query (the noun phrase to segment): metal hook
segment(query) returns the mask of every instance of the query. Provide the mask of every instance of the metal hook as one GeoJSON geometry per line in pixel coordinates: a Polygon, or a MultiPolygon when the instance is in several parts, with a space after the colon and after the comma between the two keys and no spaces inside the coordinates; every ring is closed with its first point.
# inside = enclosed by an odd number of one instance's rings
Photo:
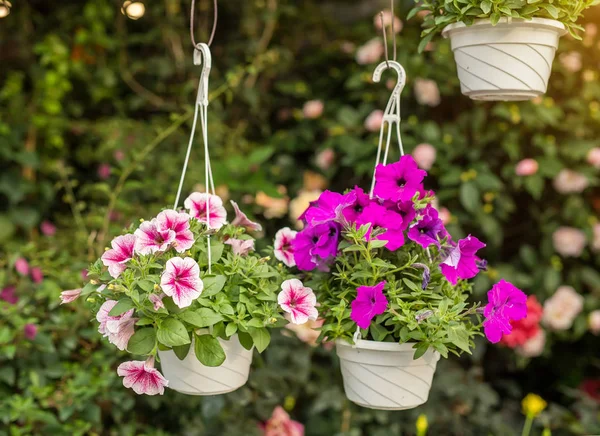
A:
{"type": "Polygon", "coordinates": [[[208,44],[204,43],[200,43],[195,46],[193,58],[195,65],[202,65],[197,97],[196,104],[204,106],[208,106],[208,81],[212,63],[211,54],[208,44]]]}
{"type": "MultiPolygon", "coordinates": [[[[190,27],[190,34],[192,43],[195,48],[199,45],[195,42],[194,31],[195,6],[196,0],[192,0],[191,3],[190,27]]],[[[213,25],[209,39],[207,45],[210,47],[213,41],[215,34],[217,25],[218,17],[218,9],[217,0],[214,0],[214,18],[213,25]]]]}

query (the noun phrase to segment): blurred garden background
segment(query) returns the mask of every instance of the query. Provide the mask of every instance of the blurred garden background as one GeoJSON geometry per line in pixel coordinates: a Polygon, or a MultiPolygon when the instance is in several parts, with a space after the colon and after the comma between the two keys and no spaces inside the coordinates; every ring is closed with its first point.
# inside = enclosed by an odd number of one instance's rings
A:
{"type": "MultiPolygon", "coordinates": [[[[409,76],[402,97],[402,135],[405,148],[430,175],[428,188],[434,189],[448,229],[456,236],[475,235],[487,241],[488,271],[476,277],[476,300],[502,275],[530,295],[530,325],[519,327],[528,338],[494,346],[480,340],[474,355],[440,361],[428,404],[402,413],[362,409],[345,400],[335,350],[313,344],[316,335],[301,327],[273,334],[273,345],[255,358],[248,385],[235,392],[217,397],[190,397],[168,390],[164,396],[138,396],[124,388],[114,369],[126,356],[99,336],[83,301],[61,307],[60,292],[81,287],[87,267],[135,216],[151,217],[174,199],[190,130],[200,70],[192,64],[188,0],[145,0],[145,12],[137,21],[125,16],[117,0],[12,0],[11,13],[0,20],[0,435],[242,435],[261,434],[277,405],[305,426],[306,435],[425,435],[425,415],[429,435],[518,435],[525,419],[520,401],[531,392],[548,402],[531,434],[600,435],[600,36],[595,22],[600,23],[600,6],[586,13],[583,41],[562,37],[547,96],[523,103],[476,103],[461,95],[449,42],[437,39],[418,55],[420,17],[405,21],[412,1],[396,2],[398,58],[409,76]]],[[[295,226],[295,219],[322,190],[369,185],[382,112],[397,77],[389,71],[377,85],[371,79],[374,68],[385,56],[377,13],[390,4],[373,0],[221,0],[210,83],[209,134],[217,194],[239,202],[265,229],[264,249],[280,227],[295,226]]],[[[183,195],[202,184],[204,163],[198,134],[183,195]]],[[[197,0],[197,39],[206,40],[212,21],[212,0],[197,0]]]]}

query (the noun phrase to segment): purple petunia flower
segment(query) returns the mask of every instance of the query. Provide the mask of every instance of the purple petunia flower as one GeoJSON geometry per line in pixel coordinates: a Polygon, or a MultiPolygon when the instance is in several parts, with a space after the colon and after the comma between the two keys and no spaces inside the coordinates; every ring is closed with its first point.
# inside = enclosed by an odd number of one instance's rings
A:
{"type": "Polygon", "coordinates": [[[387,307],[388,301],[383,292],[386,282],[387,281],[383,281],[374,286],[361,286],[357,288],[357,297],[351,302],[351,319],[356,322],[359,327],[363,329],[368,328],[373,318],[377,315],[384,313],[387,307]]]}
{"type": "Polygon", "coordinates": [[[339,241],[340,227],[336,222],[331,221],[325,223],[307,227],[298,233],[292,243],[294,258],[297,266],[300,270],[309,271],[314,269],[336,255],[339,241]]]}
{"type": "Polygon", "coordinates": [[[488,293],[488,303],[484,309],[484,315],[486,318],[483,323],[484,332],[488,340],[493,343],[499,342],[503,334],[510,334],[512,330],[511,321],[522,319],[527,316],[527,297],[523,292],[510,283],[502,280],[499,283],[495,284],[488,293]]]}
{"type": "Polygon", "coordinates": [[[443,275],[455,286],[458,278],[464,279],[468,279],[476,276],[479,271],[477,266],[475,253],[486,245],[470,234],[467,238],[459,240],[457,244],[452,247],[447,256],[440,266],[443,275]]]}
{"type": "Polygon", "coordinates": [[[421,214],[421,219],[412,225],[408,233],[408,238],[419,244],[424,248],[428,248],[432,244],[439,246],[439,239],[445,237],[446,233],[443,223],[438,217],[438,213],[436,209],[429,204],[421,214]]]}
{"type": "Polygon", "coordinates": [[[301,215],[300,219],[305,220],[308,225],[316,225],[331,221],[335,219],[337,215],[337,211],[344,198],[343,194],[327,190],[322,193],[315,203],[314,203],[301,215]]]}
{"type": "Polygon", "coordinates": [[[388,241],[386,248],[393,252],[404,245],[404,234],[402,230],[402,219],[399,213],[391,211],[376,203],[372,203],[366,207],[356,221],[358,225],[370,224],[371,228],[367,237],[370,238],[370,232],[374,230],[374,226],[386,229],[384,233],[378,235],[376,239],[388,241]]]}
{"type": "Polygon", "coordinates": [[[353,223],[357,221],[358,217],[362,214],[363,210],[370,205],[372,201],[366,193],[360,187],[356,187],[345,195],[345,199],[344,203],[346,204],[342,211],[343,216],[347,222],[353,223]]]}
{"type": "Polygon", "coordinates": [[[411,155],[404,155],[398,162],[386,165],[378,165],[376,168],[376,180],[374,194],[384,200],[390,200],[395,202],[402,201],[410,201],[417,192],[422,190],[422,182],[427,173],[423,170],[418,169],[418,166],[411,155]]]}

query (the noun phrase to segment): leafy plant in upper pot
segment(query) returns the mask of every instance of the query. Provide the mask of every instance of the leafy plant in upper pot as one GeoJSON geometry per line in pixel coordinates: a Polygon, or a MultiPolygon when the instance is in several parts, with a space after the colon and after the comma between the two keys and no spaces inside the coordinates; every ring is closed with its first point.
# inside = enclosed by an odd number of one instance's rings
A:
{"type": "MultiPolygon", "coordinates": [[[[80,291],[65,291],[61,297],[64,302],[70,302],[82,295],[91,303],[99,325],[98,331],[120,349],[135,355],[149,356],[145,361],[130,361],[119,365],[118,374],[124,377],[124,385],[139,394],[162,394],[169,381],[153,366],[157,353],[172,350],[180,361],[193,355],[206,367],[217,367],[225,362],[227,356],[221,344],[228,344],[234,337],[245,350],[257,349],[261,353],[270,343],[269,329],[286,323],[277,299],[283,300],[290,287],[297,286],[298,280],[283,280],[286,273],[282,265],[272,266],[270,257],[262,257],[254,252],[254,239],[247,232],[261,229],[260,225],[249,220],[233,201],[236,217],[231,223],[227,223],[226,212],[220,197],[206,193],[193,193],[183,203],[189,213],[165,209],[150,221],[142,221],[137,229],[130,228],[129,233],[116,237],[100,259],[90,267],[88,273],[89,283],[80,291]]],[[[310,289],[304,287],[307,298],[305,303],[312,306],[311,318],[316,319],[315,297],[310,289]]],[[[307,322],[306,317],[290,319],[295,323],[307,322]]],[[[251,358],[247,359],[246,378],[251,358]]]]}
{"type": "MultiPolygon", "coordinates": [[[[414,366],[411,360],[426,357],[426,361],[434,370],[436,361],[435,352],[442,355],[470,353],[482,325],[487,338],[494,343],[511,331],[510,321],[526,317],[526,295],[508,282],[500,281],[488,293],[489,303],[482,309],[478,303],[470,303],[471,286],[468,281],[486,267],[486,261],[477,256],[485,244],[472,235],[457,241],[450,236],[432,203],[435,194],[424,189],[422,182],[427,172],[418,168],[412,156],[405,155],[397,163],[377,166],[373,195],[368,195],[358,186],[344,194],[327,191],[301,215],[305,226],[287,245],[296,266],[306,274],[308,282],[317,293],[320,315],[324,320],[320,335],[320,340],[337,340],[337,348],[341,358],[347,394],[354,402],[371,407],[378,406],[379,397],[370,402],[366,393],[354,400],[352,393],[361,387],[351,386],[348,380],[357,380],[375,359],[379,366],[364,377],[374,377],[367,383],[372,391],[383,376],[396,377],[383,370],[385,359],[377,357],[361,362],[361,356],[349,356],[351,342],[368,357],[369,350],[398,353],[387,362],[393,367],[414,366]],[[345,369],[344,358],[350,362],[345,369]]],[[[433,377],[433,370],[428,374],[412,374],[423,380],[433,377]]],[[[416,393],[414,405],[423,404],[423,395],[416,393]]],[[[404,404],[396,407],[392,404],[380,408],[409,408],[404,404]]],[[[378,391],[380,397],[390,387],[385,387],[378,391]]],[[[407,387],[404,380],[396,380],[397,384],[407,387]]]]}

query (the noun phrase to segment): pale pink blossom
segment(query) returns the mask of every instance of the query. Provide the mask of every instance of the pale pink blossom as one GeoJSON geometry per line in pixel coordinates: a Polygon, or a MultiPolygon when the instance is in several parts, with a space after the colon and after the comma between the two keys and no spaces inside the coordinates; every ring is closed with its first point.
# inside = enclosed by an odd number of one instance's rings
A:
{"type": "Polygon", "coordinates": [[[428,79],[416,78],[414,84],[415,95],[418,103],[422,105],[426,105],[432,107],[438,106],[441,102],[441,98],[439,89],[437,84],[435,81],[428,79]]]}
{"type": "Polygon", "coordinates": [[[588,163],[594,167],[596,168],[600,168],[600,147],[595,147],[588,151],[586,158],[588,163]]]}
{"type": "Polygon", "coordinates": [[[521,176],[529,176],[533,175],[537,173],[539,167],[538,163],[535,159],[527,158],[518,162],[515,167],[515,171],[516,175],[521,176]]]}
{"type": "Polygon", "coordinates": [[[99,322],[99,326],[98,330],[103,336],[108,338],[109,342],[115,345],[121,350],[125,350],[129,340],[134,333],[134,325],[138,318],[133,318],[134,309],[131,309],[119,315],[115,316],[108,315],[117,303],[117,300],[106,300],[100,308],[95,318],[99,322]]]}
{"type": "Polygon", "coordinates": [[[185,208],[189,210],[190,215],[203,223],[208,223],[208,226],[212,229],[218,230],[227,222],[227,214],[223,204],[222,199],[218,196],[206,193],[194,192],[187,197],[184,203],[185,208]]]}
{"type": "Polygon", "coordinates": [[[346,54],[350,54],[354,52],[356,47],[355,44],[349,41],[343,41],[342,43],[341,41],[340,47],[341,51],[346,54]]]}
{"type": "Polygon", "coordinates": [[[382,41],[378,38],[374,38],[369,41],[363,45],[359,47],[356,53],[356,62],[361,65],[373,64],[379,61],[384,53],[384,47],[382,41]]]}
{"type": "Polygon", "coordinates": [[[537,333],[532,337],[527,340],[523,345],[516,347],[515,351],[520,355],[526,357],[531,358],[539,356],[543,353],[546,341],[546,334],[543,329],[539,329],[537,333]]]}
{"type": "Polygon", "coordinates": [[[321,190],[315,190],[311,191],[301,190],[298,194],[298,196],[292,200],[289,205],[289,214],[290,218],[295,224],[297,228],[302,228],[303,224],[298,219],[306,210],[309,207],[311,202],[316,201],[320,196],[322,192],[321,190]]]}
{"type": "MultiPolygon", "coordinates": [[[[392,14],[391,10],[386,9],[382,11],[383,17],[383,25],[387,32],[387,30],[392,28],[392,16],[393,18],[393,23],[394,23],[393,27],[396,34],[401,32],[403,25],[402,21],[396,16],[392,14]]],[[[382,30],[382,18],[380,12],[373,17],[374,26],[378,30],[382,30]]]]}
{"type": "Polygon", "coordinates": [[[29,340],[33,340],[36,338],[38,331],[38,327],[34,324],[29,323],[24,326],[24,336],[29,340]]]}
{"type": "Polygon", "coordinates": [[[104,265],[108,267],[109,274],[114,278],[116,278],[127,268],[126,263],[133,258],[134,247],[136,237],[132,234],[128,234],[120,236],[113,239],[111,243],[112,248],[104,252],[101,258],[104,265]]]}
{"type": "Polygon", "coordinates": [[[125,158],[125,154],[123,150],[122,150],[119,149],[115,150],[113,155],[116,161],[121,161],[125,158]]]}
{"type": "Polygon", "coordinates": [[[174,230],[163,228],[156,218],[149,221],[145,221],[141,223],[138,229],[134,232],[135,240],[135,251],[140,254],[145,255],[152,254],[158,252],[164,252],[175,242],[176,234],[174,230]]]}
{"type": "Polygon", "coordinates": [[[281,287],[282,291],[278,295],[278,303],[284,312],[289,313],[290,322],[297,324],[303,324],[309,320],[316,320],[318,316],[318,312],[316,308],[316,297],[311,288],[305,287],[301,281],[297,279],[288,279],[282,283],[281,287]]]}
{"type": "Polygon", "coordinates": [[[596,252],[600,251],[600,223],[596,223],[593,227],[593,238],[591,246],[592,246],[592,250],[596,252]]]}
{"type": "Polygon", "coordinates": [[[30,269],[30,276],[33,282],[37,284],[41,283],[42,282],[44,277],[42,271],[40,267],[34,267],[30,269]]]}
{"type": "Polygon", "coordinates": [[[324,171],[328,170],[335,161],[335,151],[331,148],[326,148],[318,153],[315,159],[317,167],[324,171]]]}
{"type": "Polygon", "coordinates": [[[318,319],[316,320],[309,320],[303,324],[296,324],[290,323],[285,326],[285,328],[295,333],[298,339],[312,347],[316,347],[318,345],[317,340],[320,334],[320,331],[315,329],[321,328],[324,322],[324,319],[318,319]]]}
{"type": "Polygon", "coordinates": [[[451,212],[445,207],[443,207],[438,210],[438,217],[442,222],[445,225],[449,224],[452,218],[451,212]]]}
{"type": "Polygon", "coordinates": [[[289,415],[281,406],[277,406],[273,411],[271,418],[263,426],[264,436],[304,436],[304,426],[300,423],[291,419],[289,415]]]}
{"type": "Polygon", "coordinates": [[[422,169],[429,171],[436,159],[436,149],[431,144],[423,143],[416,146],[412,153],[412,155],[418,166],[422,169]]]}
{"type": "Polygon", "coordinates": [[[61,301],[61,305],[62,304],[70,303],[78,299],[81,294],[82,289],[74,289],[72,290],[68,290],[61,292],[60,297],[61,301]]]}
{"type": "Polygon", "coordinates": [[[296,236],[297,232],[292,230],[288,227],[284,227],[277,232],[275,236],[274,247],[274,254],[277,259],[282,262],[288,267],[292,267],[296,265],[294,258],[294,252],[293,248],[292,243],[296,236]]]}
{"type": "Polygon", "coordinates": [[[558,174],[553,181],[553,185],[558,192],[563,194],[574,193],[580,193],[589,186],[589,182],[585,175],[569,169],[562,169],[558,174]]]}
{"type": "Polygon", "coordinates": [[[595,335],[600,335],[600,310],[594,310],[589,314],[588,319],[588,324],[590,332],[594,334],[595,335]]]}
{"type": "Polygon", "coordinates": [[[561,255],[565,257],[579,257],[584,249],[586,244],[586,235],[582,230],[571,227],[564,226],[559,228],[553,233],[552,237],[554,249],[561,255]]]}
{"type": "Polygon", "coordinates": [[[583,309],[584,298],[576,292],[574,288],[569,286],[561,286],[556,291],[552,297],[546,300],[544,304],[543,318],[542,319],[545,325],[555,330],[566,330],[571,327],[575,319],[583,309]]]}
{"type": "Polygon", "coordinates": [[[235,212],[236,216],[231,224],[237,226],[243,227],[251,231],[262,231],[262,226],[258,223],[251,221],[244,212],[241,211],[237,203],[232,200],[230,200],[235,212]]]}
{"type": "Polygon", "coordinates": [[[150,294],[148,298],[151,303],[152,301],[154,308],[154,310],[157,311],[162,308],[166,308],[162,300],[166,297],[166,294],[161,292],[161,294],[150,294]]]}
{"type": "Polygon", "coordinates": [[[17,259],[16,260],[14,264],[15,269],[20,275],[25,276],[29,274],[29,265],[26,259],[22,257],[21,257],[17,259]]]}
{"type": "Polygon", "coordinates": [[[105,180],[109,178],[111,174],[111,166],[108,164],[104,163],[99,166],[97,170],[98,177],[103,180],[105,180]]]}
{"type": "Polygon", "coordinates": [[[559,57],[560,62],[566,70],[572,73],[575,73],[581,70],[582,66],[582,56],[580,52],[574,51],[570,51],[568,52],[562,53],[559,57]]]}
{"type": "Polygon", "coordinates": [[[184,258],[174,257],[167,261],[164,271],[161,278],[161,288],[166,295],[172,297],[174,303],[180,308],[189,307],[195,299],[200,296],[203,290],[203,283],[200,277],[200,269],[198,264],[193,258],[189,257],[184,258]]]}
{"type": "Polygon", "coordinates": [[[382,110],[377,109],[371,112],[366,119],[364,123],[365,129],[370,132],[378,132],[380,129],[383,122],[383,117],[384,115],[382,110]]]}
{"type": "Polygon", "coordinates": [[[223,243],[231,246],[232,250],[235,255],[244,256],[248,255],[252,251],[254,251],[255,241],[254,239],[250,239],[244,240],[234,238],[230,238],[223,243]]]}
{"type": "Polygon", "coordinates": [[[42,233],[46,236],[53,236],[56,232],[56,226],[51,222],[47,220],[44,220],[40,225],[40,229],[42,233]]]}
{"type": "Polygon", "coordinates": [[[118,326],[117,330],[108,334],[108,338],[109,342],[113,344],[120,350],[126,350],[129,341],[135,332],[134,327],[139,318],[128,318],[130,319],[123,320],[118,326]]]}
{"type": "Polygon", "coordinates": [[[135,393],[139,394],[154,395],[158,394],[163,395],[165,387],[168,387],[168,382],[160,372],[154,368],[154,357],[150,356],[146,361],[130,361],[120,364],[117,370],[119,376],[124,377],[123,384],[126,388],[131,388],[135,393]]]}
{"type": "Polygon", "coordinates": [[[190,217],[187,213],[179,212],[172,210],[165,210],[157,215],[156,220],[160,234],[164,234],[164,231],[170,230],[174,232],[174,247],[177,252],[181,253],[189,249],[193,246],[194,242],[193,234],[190,229],[190,217]]]}
{"type": "Polygon", "coordinates": [[[303,116],[308,119],[314,119],[318,118],[322,115],[324,108],[324,103],[320,100],[311,100],[304,103],[303,108],[303,116]]]}

